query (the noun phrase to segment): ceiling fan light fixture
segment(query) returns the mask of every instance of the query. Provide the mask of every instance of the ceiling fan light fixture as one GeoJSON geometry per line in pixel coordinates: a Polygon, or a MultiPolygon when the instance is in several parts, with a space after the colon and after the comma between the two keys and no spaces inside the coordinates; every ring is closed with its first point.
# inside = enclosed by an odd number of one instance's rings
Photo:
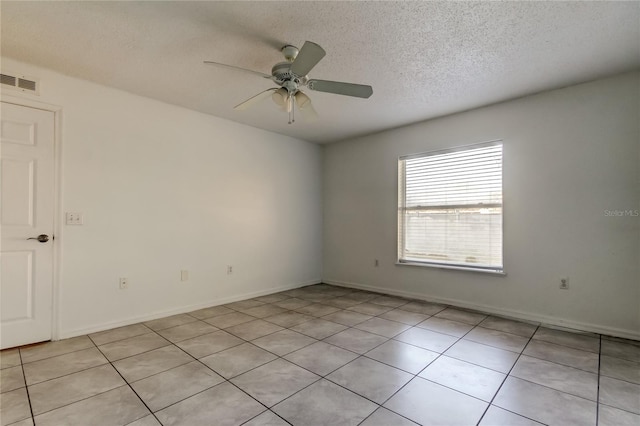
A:
{"type": "Polygon", "coordinates": [[[300,109],[304,109],[305,107],[310,106],[311,102],[310,98],[307,95],[300,91],[298,91],[295,95],[296,104],[298,105],[300,109]]]}
{"type": "Polygon", "coordinates": [[[286,107],[287,100],[288,96],[288,92],[285,88],[281,88],[273,92],[272,96],[272,100],[273,100],[275,104],[282,108],[286,107]]]}

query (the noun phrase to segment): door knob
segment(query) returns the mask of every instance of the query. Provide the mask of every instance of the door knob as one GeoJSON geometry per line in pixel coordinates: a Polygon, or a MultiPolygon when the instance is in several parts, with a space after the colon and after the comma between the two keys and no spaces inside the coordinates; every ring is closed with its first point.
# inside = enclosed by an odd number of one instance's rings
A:
{"type": "Polygon", "coordinates": [[[45,234],[42,234],[37,237],[28,238],[27,240],[36,240],[40,242],[40,243],[44,243],[48,242],[49,238],[49,236],[45,234]]]}

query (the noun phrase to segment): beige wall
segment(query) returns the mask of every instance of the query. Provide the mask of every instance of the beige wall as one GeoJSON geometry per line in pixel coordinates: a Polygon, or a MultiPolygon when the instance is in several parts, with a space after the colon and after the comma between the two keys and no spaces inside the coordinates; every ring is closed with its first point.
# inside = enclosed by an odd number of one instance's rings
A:
{"type": "Polygon", "coordinates": [[[323,277],[326,282],[369,288],[476,308],[495,313],[622,336],[640,338],[640,218],[631,216],[615,217],[606,215],[606,210],[640,210],[640,144],[639,73],[631,73],[523,98],[327,146],[324,152],[324,260],[323,277]],[[400,156],[496,139],[504,140],[504,243],[506,276],[396,265],[397,181],[397,160],[400,156]],[[559,290],[559,278],[570,277],[570,291],[559,290]],[[374,258],[380,259],[380,267],[374,267],[374,258]]]}
{"type": "Polygon", "coordinates": [[[200,307],[321,281],[321,148],[314,144],[253,128],[62,75],[3,58],[3,68],[39,78],[42,96],[22,96],[62,107],[62,164],[61,211],[83,212],[84,226],[61,226],[62,234],[56,236],[61,260],[59,287],[59,337],[66,337],[200,307]],[[129,290],[118,290],[119,276],[130,279],[129,290]],[[189,282],[180,282],[181,269],[189,270],[189,282]],[[226,275],[226,265],[233,265],[233,275],[226,275]]]}

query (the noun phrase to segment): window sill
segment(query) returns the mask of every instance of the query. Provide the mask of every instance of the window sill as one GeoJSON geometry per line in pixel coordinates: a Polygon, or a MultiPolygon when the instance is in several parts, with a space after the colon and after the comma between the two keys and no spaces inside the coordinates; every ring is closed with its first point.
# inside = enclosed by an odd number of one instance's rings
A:
{"type": "Polygon", "coordinates": [[[453,270],[469,272],[476,272],[494,275],[502,276],[506,276],[506,272],[502,271],[469,267],[457,266],[444,265],[440,264],[435,264],[416,262],[403,262],[397,261],[396,264],[398,266],[404,266],[421,267],[453,270]]]}

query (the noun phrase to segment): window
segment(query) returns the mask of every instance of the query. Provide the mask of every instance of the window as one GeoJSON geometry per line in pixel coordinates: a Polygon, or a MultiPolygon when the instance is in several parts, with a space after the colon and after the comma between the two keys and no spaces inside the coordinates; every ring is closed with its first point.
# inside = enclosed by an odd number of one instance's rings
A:
{"type": "Polygon", "coordinates": [[[399,216],[398,263],[479,270],[503,273],[502,182],[502,142],[498,141],[447,150],[407,156],[399,159],[399,216]]]}

